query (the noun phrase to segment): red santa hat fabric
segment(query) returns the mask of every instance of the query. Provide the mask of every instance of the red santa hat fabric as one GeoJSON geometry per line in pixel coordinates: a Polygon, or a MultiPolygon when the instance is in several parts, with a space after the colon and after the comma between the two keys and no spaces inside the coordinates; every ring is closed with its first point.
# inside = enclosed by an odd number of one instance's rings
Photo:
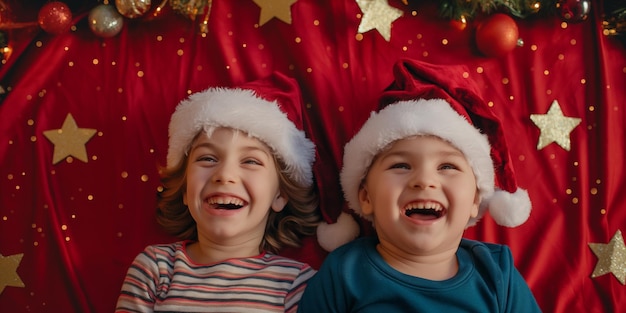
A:
{"type": "MultiPolygon", "coordinates": [[[[343,192],[350,208],[362,215],[358,200],[358,190],[375,155],[394,141],[414,135],[434,135],[447,141],[463,152],[472,167],[477,180],[478,192],[482,199],[478,216],[470,221],[468,227],[473,225],[488,211],[498,225],[514,227],[524,223],[530,215],[531,203],[527,191],[518,188],[501,123],[487,104],[479,97],[476,89],[470,80],[462,77],[461,73],[469,71],[465,66],[441,66],[414,60],[401,60],[393,67],[395,82],[382,94],[379,112],[373,112],[361,129],[345,146],[342,172],[340,176],[343,192]]],[[[368,220],[372,217],[362,216],[368,220]]]]}

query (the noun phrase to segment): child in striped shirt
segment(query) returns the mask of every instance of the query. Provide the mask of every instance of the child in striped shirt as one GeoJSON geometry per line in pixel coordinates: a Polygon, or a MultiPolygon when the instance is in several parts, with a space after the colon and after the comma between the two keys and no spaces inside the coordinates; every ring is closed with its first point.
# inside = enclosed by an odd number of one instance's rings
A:
{"type": "Polygon", "coordinates": [[[307,281],[316,272],[307,264],[277,255],[282,246],[298,246],[301,236],[313,235],[318,222],[317,197],[313,190],[312,164],[315,158],[315,147],[302,130],[302,108],[299,90],[295,81],[279,73],[275,73],[269,77],[249,83],[239,88],[211,88],[193,95],[179,104],[170,120],[167,165],[162,172],[163,191],[159,200],[157,219],[168,232],[181,238],[180,242],[149,246],[135,258],[127,273],[116,307],[116,312],[295,312],[307,281]]]}

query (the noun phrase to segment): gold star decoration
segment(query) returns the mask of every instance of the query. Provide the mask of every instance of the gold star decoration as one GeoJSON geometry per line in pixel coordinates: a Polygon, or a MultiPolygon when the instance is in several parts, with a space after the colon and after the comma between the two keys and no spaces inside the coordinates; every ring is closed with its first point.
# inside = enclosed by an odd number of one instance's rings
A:
{"type": "Polygon", "coordinates": [[[84,162],[88,162],[87,153],[85,145],[91,138],[96,133],[96,129],[78,128],[77,124],[72,115],[68,113],[61,129],[48,130],[43,132],[44,136],[50,140],[54,145],[53,159],[52,163],[55,164],[61,161],[68,156],[73,156],[84,162]]]}
{"type": "Polygon", "coordinates": [[[0,253],[0,294],[3,292],[6,286],[25,287],[23,282],[17,273],[17,268],[19,265],[24,254],[24,253],[7,256],[2,256],[0,253]]]}
{"type": "Polygon", "coordinates": [[[567,151],[570,151],[570,132],[581,122],[580,118],[567,117],[563,115],[563,113],[557,100],[554,100],[549,110],[546,114],[531,114],[530,118],[541,131],[537,146],[537,150],[541,150],[552,142],[555,142],[567,151]]]}
{"type": "Polygon", "coordinates": [[[360,24],[358,28],[358,33],[364,33],[370,30],[375,29],[381,34],[386,41],[390,41],[391,33],[391,23],[403,15],[403,11],[393,7],[388,4],[387,0],[356,0],[357,3],[363,14],[360,24]]]}
{"type": "Polygon", "coordinates": [[[260,27],[274,17],[278,18],[288,24],[291,24],[292,20],[291,13],[291,6],[298,0],[253,0],[261,9],[259,21],[260,27]]]}
{"type": "Polygon", "coordinates": [[[596,243],[589,243],[589,246],[596,256],[599,258],[592,274],[592,278],[604,275],[611,272],[620,282],[622,285],[626,285],[626,247],[620,230],[617,231],[609,242],[608,244],[596,243]]]}

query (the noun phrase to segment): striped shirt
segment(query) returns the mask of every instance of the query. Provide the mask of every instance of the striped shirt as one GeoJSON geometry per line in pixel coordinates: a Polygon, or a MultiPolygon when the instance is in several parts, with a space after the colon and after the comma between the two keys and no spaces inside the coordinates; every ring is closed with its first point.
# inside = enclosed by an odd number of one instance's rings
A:
{"type": "Polygon", "coordinates": [[[116,307],[116,312],[295,312],[307,281],[316,273],[309,265],[284,257],[265,253],[252,257],[226,260],[219,263],[207,264],[196,264],[190,260],[186,252],[186,245],[190,241],[182,241],[171,244],[147,246],[135,259],[128,269],[116,307]]]}

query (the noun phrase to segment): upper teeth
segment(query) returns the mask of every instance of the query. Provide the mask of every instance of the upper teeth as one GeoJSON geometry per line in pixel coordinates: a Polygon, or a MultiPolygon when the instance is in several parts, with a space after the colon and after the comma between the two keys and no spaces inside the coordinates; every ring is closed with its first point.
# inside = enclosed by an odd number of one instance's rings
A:
{"type": "Polygon", "coordinates": [[[231,197],[212,197],[207,201],[211,204],[217,204],[222,205],[229,204],[242,206],[244,203],[243,201],[237,198],[231,197]]]}
{"type": "Polygon", "coordinates": [[[405,210],[418,209],[429,209],[437,211],[439,211],[443,210],[443,208],[439,203],[431,201],[427,201],[425,202],[419,202],[411,203],[405,207],[405,210]]]}

